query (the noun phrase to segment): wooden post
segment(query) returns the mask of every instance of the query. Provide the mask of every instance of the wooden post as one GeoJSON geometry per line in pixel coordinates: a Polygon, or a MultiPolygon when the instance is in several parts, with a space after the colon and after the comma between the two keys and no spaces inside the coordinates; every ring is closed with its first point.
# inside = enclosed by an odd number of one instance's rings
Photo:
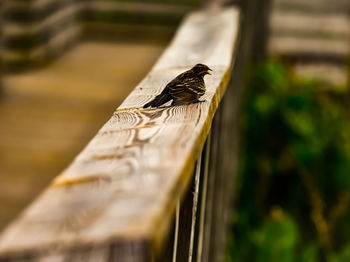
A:
{"type": "Polygon", "coordinates": [[[224,257],[227,238],[231,224],[233,213],[233,206],[240,140],[240,128],[241,102],[243,97],[244,85],[244,76],[250,62],[263,59],[266,54],[266,47],[264,42],[259,42],[260,46],[257,50],[254,43],[258,40],[267,41],[261,30],[267,26],[267,14],[269,10],[269,1],[264,2],[264,6],[257,4],[255,0],[250,0],[243,2],[243,9],[242,24],[239,36],[240,41],[235,53],[235,62],[231,72],[231,79],[222,102],[213,120],[210,138],[210,148],[207,159],[208,170],[207,183],[203,190],[207,191],[204,203],[204,217],[202,243],[202,248],[198,249],[203,251],[198,257],[199,261],[205,262],[216,261],[224,261],[224,257]],[[265,8],[261,14],[256,14],[265,8]],[[259,24],[260,28],[255,26],[259,24]]]}

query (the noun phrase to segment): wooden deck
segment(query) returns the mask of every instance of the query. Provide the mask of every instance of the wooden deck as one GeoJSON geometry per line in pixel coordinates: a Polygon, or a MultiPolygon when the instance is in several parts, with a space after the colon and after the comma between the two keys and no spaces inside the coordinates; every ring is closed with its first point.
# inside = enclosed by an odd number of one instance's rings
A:
{"type": "Polygon", "coordinates": [[[63,169],[86,144],[135,86],[148,72],[163,49],[162,45],[139,43],[120,43],[112,44],[88,42],[79,45],[63,57],[44,69],[26,74],[7,76],[4,82],[4,95],[0,100],[0,230],[25,206],[63,169]]]}

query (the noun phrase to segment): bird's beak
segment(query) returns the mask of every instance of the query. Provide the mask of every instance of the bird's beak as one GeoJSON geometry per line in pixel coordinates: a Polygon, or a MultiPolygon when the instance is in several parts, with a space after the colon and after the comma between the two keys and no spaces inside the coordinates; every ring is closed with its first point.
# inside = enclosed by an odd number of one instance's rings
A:
{"type": "Polygon", "coordinates": [[[198,74],[205,76],[203,75],[209,74],[210,75],[212,74],[208,71],[213,71],[209,68],[208,69],[204,69],[198,74]]]}

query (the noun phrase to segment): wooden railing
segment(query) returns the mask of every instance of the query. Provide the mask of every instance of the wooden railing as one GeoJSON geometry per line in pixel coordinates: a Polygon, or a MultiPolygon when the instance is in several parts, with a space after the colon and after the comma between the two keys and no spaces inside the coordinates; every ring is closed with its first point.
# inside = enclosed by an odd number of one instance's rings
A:
{"type": "Polygon", "coordinates": [[[51,184],[0,236],[0,261],[221,261],[228,218],[228,208],[235,164],[235,159],[231,145],[236,143],[234,133],[229,129],[237,113],[235,86],[231,86],[221,104],[231,76],[235,74],[234,64],[240,26],[239,10],[234,6],[214,7],[190,14],[183,22],[174,39],[150,72],[116,110],[113,115],[67,169],[62,172],[51,184]],[[206,77],[207,90],[203,98],[206,102],[182,106],[169,106],[153,109],[143,109],[142,106],[162,90],[165,84],[178,74],[190,68],[197,63],[207,64],[213,71],[212,76],[206,77]]]}

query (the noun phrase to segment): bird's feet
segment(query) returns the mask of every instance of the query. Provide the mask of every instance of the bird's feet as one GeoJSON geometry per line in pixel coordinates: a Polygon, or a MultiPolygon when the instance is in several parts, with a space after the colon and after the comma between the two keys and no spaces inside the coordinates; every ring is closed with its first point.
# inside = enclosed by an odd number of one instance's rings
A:
{"type": "Polygon", "coordinates": [[[177,106],[186,105],[199,103],[206,102],[206,100],[197,100],[199,99],[195,100],[189,103],[189,102],[180,101],[176,100],[173,100],[173,103],[172,101],[171,106],[177,106]]]}
{"type": "Polygon", "coordinates": [[[205,100],[195,100],[193,103],[193,104],[198,103],[202,103],[207,101],[205,100]]]}

